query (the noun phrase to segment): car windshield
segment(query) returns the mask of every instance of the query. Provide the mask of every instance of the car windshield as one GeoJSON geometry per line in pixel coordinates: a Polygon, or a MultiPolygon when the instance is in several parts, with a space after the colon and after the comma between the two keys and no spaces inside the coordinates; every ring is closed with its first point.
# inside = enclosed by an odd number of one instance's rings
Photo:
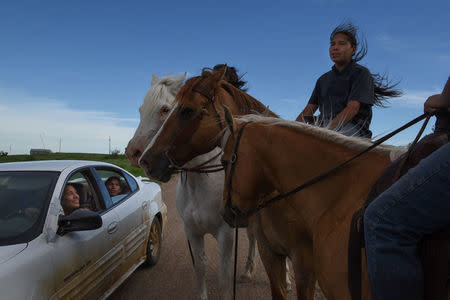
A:
{"type": "Polygon", "coordinates": [[[25,171],[15,172],[6,172],[2,171],[0,174],[0,245],[8,245],[27,242],[36,237],[42,230],[44,220],[54,186],[59,175],[58,172],[25,171]]]}

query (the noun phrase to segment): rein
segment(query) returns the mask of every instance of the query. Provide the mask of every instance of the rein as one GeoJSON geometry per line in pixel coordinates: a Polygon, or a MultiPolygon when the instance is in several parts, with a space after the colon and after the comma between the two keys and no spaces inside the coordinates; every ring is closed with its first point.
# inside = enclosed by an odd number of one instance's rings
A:
{"type": "Polygon", "coordinates": [[[227,182],[228,191],[228,196],[226,205],[236,216],[247,217],[255,213],[273,203],[287,197],[304,189],[305,188],[314,184],[334,173],[357,158],[376,147],[396,134],[424,119],[426,119],[413,144],[417,142],[424,130],[432,114],[425,113],[418,117],[417,117],[399,128],[377,140],[370,146],[356,155],[324,173],[320,174],[320,175],[285,193],[276,196],[266,201],[254,208],[244,212],[240,210],[231,203],[231,192],[232,175],[234,170],[234,166],[237,159],[237,153],[244,127],[251,122],[249,122],[244,124],[240,129],[234,152],[229,160],[224,164],[231,163],[232,167],[230,171],[230,175],[227,182]]]}
{"type": "Polygon", "coordinates": [[[185,167],[177,166],[171,159],[168,154],[168,152],[165,152],[166,156],[168,159],[170,163],[170,167],[174,169],[179,173],[184,172],[205,173],[211,173],[218,172],[224,170],[224,168],[221,164],[209,165],[205,165],[222,155],[222,151],[221,151],[213,157],[195,167],[185,167]]]}

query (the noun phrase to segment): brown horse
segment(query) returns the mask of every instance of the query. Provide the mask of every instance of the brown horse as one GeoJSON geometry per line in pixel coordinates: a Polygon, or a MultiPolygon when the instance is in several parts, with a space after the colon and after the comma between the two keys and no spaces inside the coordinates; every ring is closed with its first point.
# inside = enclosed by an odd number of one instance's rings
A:
{"type": "Polygon", "coordinates": [[[238,115],[253,113],[263,113],[269,116],[278,117],[260,102],[243,91],[235,87],[223,79],[227,66],[217,71],[211,72],[207,69],[203,71],[201,76],[193,77],[187,80],[185,84],[177,94],[174,100],[175,104],[161,128],[141,156],[139,162],[140,166],[145,170],[148,176],[161,181],[168,181],[173,171],[174,164],[180,166],[197,156],[211,151],[219,145],[220,139],[219,133],[225,129],[226,125],[223,118],[223,105],[227,106],[233,114],[238,115]]]}
{"type": "MultiPolygon", "coordinates": [[[[240,115],[256,112],[276,117],[276,115],[260,102],[244,92],[236,88],[222,79],[225,69],[215,72],[204,71],[201,76],[190,78],[178,93],[175,99],[175,105],[165,122],[155,137],[143,153],[140,159],[140,164],[148,176],[166,182],[170,177],[175,165],[182,165],[198,155],[209,152],[220,145],[222,135],[227,130],[224,118],[223,107],[227,106],[233,114],[240,115]]],[[[309,282],[304,284],[297,284],[297,295],[303,295],[311,294],[314,290],[314,276],[309,282]]],[[[279,284],[272,284],[272,278],[268,277],[271,281],[272,295],[276,298],[279,294],[286,295],[284,280],[279,284]]],[[[282,273],[286,274],[284,261],[286,256],[279,256],[283,261],[282,273]]],[[[266,252],[258,244],[260,254],[266,252]]],[[[250,223],[253,231],[254,224],[250,223]]],[[[257,234],[255,238],[259,241],[257,234]]]]}
{"type": "MultiPolygon", "coordinates": [[[[225,214],[245,218],[252,214],[258,221],[258,242],[265,251],[263,255],[268,276],[274,284],[281,284],[283,265],[279,258],[282,254],[290,257],[295,271],[297,284],[309,283],[313,278],[297,279],[298,275],[303,277],[315,274],[321,288],[328,300],[335,299],[340,300],[349,299],[347,257],[350,222],[354,212],[363,205],[372,186],[385,168],[391,161],[390,156],[393,151],[398,149],[391,146],[380,146],[353,161],[341,169],[299,192],[277,201],[258,211],[258,206],[265,207],[267,200],[266,191],[276,190],[283,194],[342,163],[370,145],[369,141],[357,138],[348,137],[332,131],[296,122],[257,116],[245,116],[235,120],[228,114],[227,118],[230,133],[225,145],[222,160],[226,167],[226,183],[224,191],[224,209],[232,211],[225,214]]],[[[363,284],[363,299],[370,299],[370,294],[367,275],[364,269],[363,284]]]]}

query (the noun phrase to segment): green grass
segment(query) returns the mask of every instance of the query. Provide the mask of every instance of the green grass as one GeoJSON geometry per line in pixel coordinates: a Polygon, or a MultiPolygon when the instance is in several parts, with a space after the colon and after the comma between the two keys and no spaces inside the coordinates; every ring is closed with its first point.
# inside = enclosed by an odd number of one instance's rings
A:
{"type": "Polygon", "coordinates": [[[114,164],[126,170],[132,174],[136,176],[146,176],[143,170],[139,168],[131,166],[127,158],[123,155],[94,154],[86,153],[52,153],[48,154],[21,155],[16,155],[0,156],[0,163],[26,161],[53,160],[83,160],[100,161],[114,164]]]}

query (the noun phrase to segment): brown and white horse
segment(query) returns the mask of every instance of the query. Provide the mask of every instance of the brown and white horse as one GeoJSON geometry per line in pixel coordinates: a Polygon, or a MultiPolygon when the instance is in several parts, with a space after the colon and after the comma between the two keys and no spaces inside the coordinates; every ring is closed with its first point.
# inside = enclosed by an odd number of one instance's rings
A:
{"type": "MultiPolygon", "coordinates": [[[[216,238],[218,247],[220,260],[218,276],[222,299],[231,298],[231,287],[232,279],[231,272],[232,262],[233,230],[225,223],[220,214],[220,210],[223,192],[224,171],[211,174],[189,173],[184,172],[177,178],[176,207],[184,223],[185,234],[189,242],[197,280],[198,299],[207,299],[207,290],[205,277],[206,263],[204,244],[204,236],[209,233],[216,238]]],[[[140,122],[134,136],[130,141],[126,149],[126,155],[132,165],[136,166],[140,156],[162,125],[174,104],[174,99],[185,80],[185,76],[168,76],[161,79],[153,75],[150,89],[145,97],[142,105],[139,109],[140,113],[140,122]]],[[[256,261],[256,240],[251,230],[247,229],[247,234],[249,242],[247,261],[245,268],[240,278],[244,282],[252,279],[256,261]]],[[[219,149],[215,149],[210,152],[194,158],[185,164],[184,167],[192,167],[207,161],[211,164],[220,164],[219,149]]],[[[289,289],[291,284],[288,275],[285,281],[289,289]]]]}
{"type": "MultiPolygon", "coordinates": [[[[227,106],[233,114],[240,115],[256,112],[276,117],[276,114],[267,109],[263,104],[246,93],[223,80],[225,69],[214,72],[204,71],[201,76],[190,78],[178,93],[175,99],[175,104],[161,128],[141,156],[139,163],[149,177],[162,181],[169,180],[175,165],[181,166],[195,157],[211,151],[220,145],[221,138],[220,134],[224,132],[226,128],[222,107],[227,106]]],[[[285,286],[283,282],[281,289],[285,292],[285,286]]],[[[288,279],[285,271],[284,277],[288,279]]]]}
{"type": "MultiPolygon", "coordinates": [[[[285,254],[291,258],[296,278],[296,285],[305,284],[312,280],[312,274],[315,274],[321,288],[328,300],[340,300],[351,299],[348,287],[348,271],[347,261],[350,224],[354,212],[363,205],[373,185],[387,165],[391,162],[391,155],[404,150],[397,147],[387,146],[379,146],[335,172],[301,191],[279,200],[258,211],[254,217],[259,223],[257,236],[264,236],[257,240],[266,251],[263,255],[267,272],[272,281],[279,285],[282,279],[283,264],[278,257],[285,254]]],[[[227,167],[224,194],[224,209],[233,211],[229,215],[246,218],[251,212],[255,213],[258,206],[264,207],[268,197],[264,195],[271,190],[276,190],[283,194],[337,166],[371,145],[369,141],[360,138],[348,137],[332,131],[296,122],[257,116],[244,116],[235,120],[227,114],[228,127],[231,133],[225,136],[223,162],[227,167]]],[[[367,275],[364,271],[363,282],[363,299],[370,299],[370,294],[367,275]]],[[[305,299],[310,299],[311,290],[308,295],[305,299]]],[[[283,300],[283,294],[276,297],[283,300]]]]}

